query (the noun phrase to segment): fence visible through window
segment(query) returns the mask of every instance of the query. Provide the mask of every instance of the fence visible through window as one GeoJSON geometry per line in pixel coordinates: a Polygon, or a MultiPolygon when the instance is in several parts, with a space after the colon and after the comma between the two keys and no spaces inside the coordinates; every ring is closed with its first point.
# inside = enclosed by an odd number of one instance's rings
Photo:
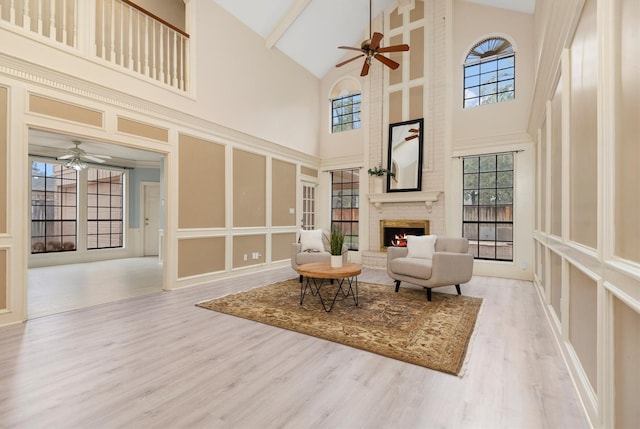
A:
{"type": "Polygon", "coordinates": [[[513,192],[514,166],[513,153],[495,154],[463,157],[463,236],[469,240],[470,248],[476,259],[481,259],[513,261],[513,192]]]}

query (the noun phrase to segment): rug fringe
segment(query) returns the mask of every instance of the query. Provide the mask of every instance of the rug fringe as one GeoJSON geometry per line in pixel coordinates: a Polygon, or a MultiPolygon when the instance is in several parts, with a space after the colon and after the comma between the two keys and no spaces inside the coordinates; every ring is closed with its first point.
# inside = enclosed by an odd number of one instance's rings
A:
{"type": "Polygon", "coordinates": [[[477,334],[477,329],[478,321],[480,320],[481,314],[485,305],[483,298],[482,302],[478,311],[478,312],[473,330],[468,342],[464,360],[461,368],[456,377],[462,378],[465,374],[468,368],[468,363],[470,359],[470,356],[473,350],[473,343],[475,342],[475,338],[477,334]]]}

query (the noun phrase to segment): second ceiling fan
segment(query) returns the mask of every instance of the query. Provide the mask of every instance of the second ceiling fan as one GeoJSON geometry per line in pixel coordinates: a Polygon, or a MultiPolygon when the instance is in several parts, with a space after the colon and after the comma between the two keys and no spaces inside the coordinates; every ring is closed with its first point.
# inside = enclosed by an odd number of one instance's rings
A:
{"type": "Polygon", "coordinates": [[[362,52],[359,55],[337,64],[336,67],[339,67],[365,56],[365,59],[360,76],[367,76],[372,59],[374,58],[394,70],[398,68],[400,64],[380,54],[385,53],[409,51],[409,45],[405,44],[396,45],[385,47],[380,47],[380,43],[383,38],[383,34],[378,32],[371,34],[372,16],[372,5],[370,0],[369,9],[369,28],[370,38],[362,42],[360,48],[345,46],[338,46],[339,49],[353,50],[362,52]]]}

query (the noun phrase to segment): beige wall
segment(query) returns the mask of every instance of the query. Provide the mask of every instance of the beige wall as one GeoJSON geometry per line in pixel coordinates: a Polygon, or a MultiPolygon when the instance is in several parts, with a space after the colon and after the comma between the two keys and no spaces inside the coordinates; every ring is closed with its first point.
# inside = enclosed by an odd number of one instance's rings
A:
{"type": "Polygon", "coordinates": [[[7,265],[7,252],[4,250],[0,250],[0,309],[6,309],[8,304],[7,299],[7,265]]]}
{"type": "Polygon", "coordinates": [[[570,187],[571,223],[570,236],[572,240],[592,248],[597,248],[597,184],[598,180],[597,155],[597,91],[598,49],[597,38],[593,37],[596,32],[596,0],[587,0],[571,47],[570,66],[570,108],[570,167],[571,183],[570,187]]]}
{"type": "Polygon", "coordinates": [[[8,146],[7,142],[8,118],[8,91],[6,87],[0,87],[0,234],[7,232],[7,213],[8,201],[7,184],[8,158],[7,154],[8,146]]]}
{"type": "Polygon", "coordinates": [[[238,149],[234,149],[233,156],[233,227],[247,227],[266,226],[266,159],[264,156],[238,149]]]}
{"type": "Polygon", "coordinates": [[[225,161],[225,146],[187,135],[179,134],[179,188],[178,192],[179,202],[179,209],[178,216],[179,228],[220,228],[225,226],[225,178],[226,174],[225,161]]]}
{"type": "Polygon", "coordinates": [[[134,3],[169,23],[182,30],[185,31],[185,2],[182,0],[165,0],[161,1],[155,0],[135,0],[134,3]]]}
{"type": "Polygon", "coordinates": [[[168,129],[143,123],[142,122],[122,117],[117,117],[117,131],[141,137],[147,138],[164,142],[168,142],[169,137],[168,134],[168,129]]]}
{"type": "Polygon", "coordinates": [[[453,120],[452,135],[454,147],[463,147],[472,145],[483,137],[498,136],[501,140],[506,135],[523,133],[527,128],[535,73],[533,52],[534,44],[533,29],[535,24],[533,15],[484,6],[461,0],[454,0],[453,42],[452,51],[452,66],[451,75],[453,76],[452,107],[453,120]],[[515,56],[515,100],[463,109],[463,66],[466,56],[474,44],[491,35],[505,37],[512,42],[516,51],[515,56]]]}
{"type": "Polygon", "coordinates": [[[225,237],[210,237],[208,238],[186,238],[178,241],[178,278],[206,274],[225,270],[225,237]]]}
{"type": "Polygon", "coordinates": [[[253,265],[263,264],[266,260],[265,256],[266,252],[266,235],[237,235],[233,237],[233,268],[240,268],[253,265]]]}
{"type": "Polygon", "coordinates": [[[616,15],[617,21],[615,43],[619,48],[616,58],[617,67],[621,70],[620,78],[616,86],[616,103],[615,107],[616,117],[616,147],[615,192],[616,196],[615,221],[615,253],[623,258],[640,263],[640,241],[627,232],[637,230],[640,217],[640,147],[639,141],[640,131],[640,122],[638,113],[640,109],[640,45],[640,8],[637,0],[618,0],[616,4],[616,15]]]}
{"type": "Polygon", "coordinates": [[[97,127],[103,127],[103,113],[98,111],[81,106],[68,103],[37,95],[31,94],[29,97],[29,110],[32,112],[55,117],[65,120],[76,122],[97,127]]]}
{"type": "Polygon", "coordinates": [[[272,226],[292,226],[296,225],[296,215],[295,217],[297,183],[296,178],[296,165],[289,162],[274,159],[272,162],[272,181],[271,185],[272,193],[272,226]]]}
{"type": "Polygon", "coordinates": [[[638,209],[638,164],[640,153],[638,142],[640,107],[638,63],[640,47],[635,41],[640,33],[640,9],[636,0],[569,0],[565,1],[537,0],[536,5],[536,29],[540,29],[535,45],[540,53],[529,127],[538,136],[536,213],[539,219],[534,234],[537,264],[535,282],[581,399],[594,428],[633,427],[640,419],[636,398],[640,395],[640,335],[640,271],[637,258],[640,253],[640,233],[637,227],[638,209]],[[559,103],[553,96],[557,84],[563,89],[559,103]],[[545,145],[545,135],[554,140],[545,145]],[[555,146],[561,134],[560,150],[555,146]]]}
{"type": "Polygon", "coordinates": [[[291,244],[296,242],[296,233],[283,233],[281,234],[272,234],[271,249],[272,261],[289,260],[291,257],[291,244]]]}

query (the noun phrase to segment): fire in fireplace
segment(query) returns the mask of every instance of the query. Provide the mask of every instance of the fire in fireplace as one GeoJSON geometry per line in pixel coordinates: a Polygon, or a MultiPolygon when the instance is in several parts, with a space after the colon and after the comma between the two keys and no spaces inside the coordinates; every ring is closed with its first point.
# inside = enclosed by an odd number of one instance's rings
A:
{"type": "Polygon", "coordinates": [[[386,252],[386,248],[390,246],[402,247],[406,247],[407,239],[407,235],[429,235],[430,229],[429,220],[380,220],[380,236],[381,250],[386,252]]]}

